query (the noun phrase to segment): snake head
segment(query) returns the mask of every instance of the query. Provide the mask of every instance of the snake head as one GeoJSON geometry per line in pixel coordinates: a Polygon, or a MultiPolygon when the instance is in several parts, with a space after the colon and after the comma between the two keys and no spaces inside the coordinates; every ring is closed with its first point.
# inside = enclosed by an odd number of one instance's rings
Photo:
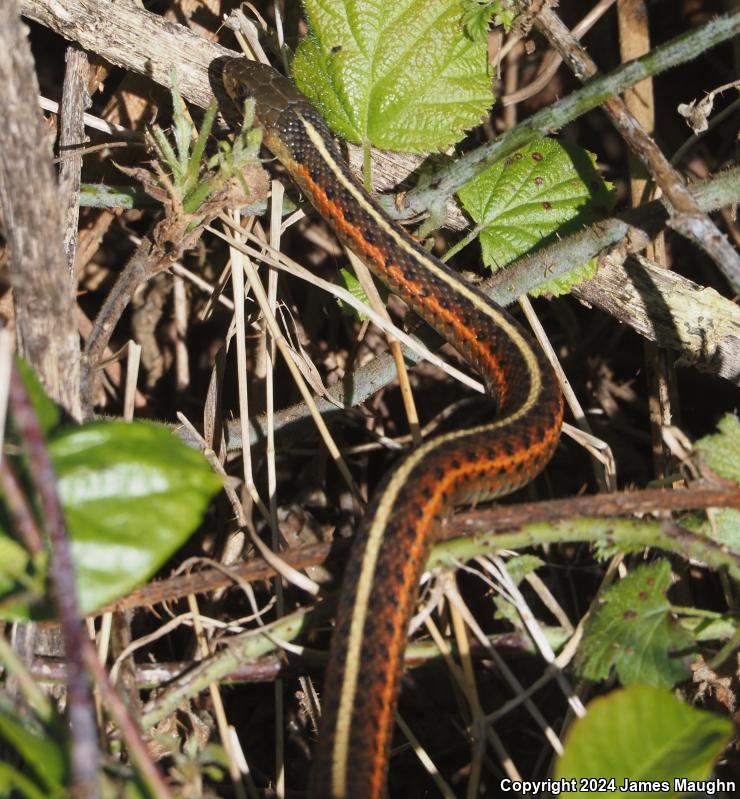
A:
{"type": "Polygon", "coordinates": [[[307,104],[306,98],[301,94],[289,79],[283,76],[270,66],[242,58],[229,60],[225,63],[222,77],[224,86],[232,101],[242,106],[245,100],[252,98],[257,102],[257,120],[261,126],[268,129],[277,127],[282,116],[286,110],[307,104]]]}

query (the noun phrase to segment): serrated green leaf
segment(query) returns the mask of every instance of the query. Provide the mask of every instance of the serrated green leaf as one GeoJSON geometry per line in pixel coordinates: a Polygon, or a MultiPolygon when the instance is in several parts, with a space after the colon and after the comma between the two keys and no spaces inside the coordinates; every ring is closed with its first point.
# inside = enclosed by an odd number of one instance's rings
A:
{"type": "MultiPolygon", "coordinates": [[[[464,208],[481,228],[480,239],[484,264],[495,270],[505,267],[513,261],[589,224],[613,206],[614,192],[598,175],[593,154],[569,143],[546,138],[532,143],[494,165],[463,187],[458,195],[464,208]]],[[[567,292],[575,284],[594,275],[594,263],[588,263],[563,277],[540,286],[536,292],[558,295],[567,292]]]]}
{"type": "Polygon", "coordinates": [[[625,685],[639,682],[662,687],[669,687],[687,676],[687,665],[683,657],[676,657],[671,654],[685,651],[694,644],[691,635],[676,623],[671,613],[671,607],[665,595],[671,583],[671,569],[669,561],[661,560],[640,567],[604,593],[602,606],[587,623],[577,662],[578,673],[589,679],[598,680],[607,678],[612,666],[616,667],[621,682],[625,685]]]}
{"type": "Polygon", "coordinates": [[[44,436],[48,436],[50,432],[59,424],[60,412],[56,404],[49,398],[34,371],[23,358],[16,357],[16,364],[40,426],[44,436]]]}
{"type": "Polygon", "coordinates": [[[487,36],[491,20],[498,26],[502,26],[507,34],[511,29],[517,14],[512,10],[513,3],[509,0],[467,0],[463,21],[464,29],[471,38],[487,36]]]}
{"type": "Polygon", "coordinates": [[[678,784],[676,780],[694,781],[706,779],[711,773],[714,762],[724,747],[732,732],[731,722],[718,716],[690,707],[665,690],[645,685],[634,685],[628,688],[615,691],[590,703],[585,717],[578,719],[572,726],[565,740],[565,752],[555,766],[555,779],[575,779],[579,788],[581,779],[614,780],[614,787],[562,792],[561,797],[602,797],[611,793],[633,797],[675,796],[696,792],[695,786],[678,784]],[[662,784],[651,789],[633,784],[639,781],[655,781],[662,784]]]}
{"type": "Polygon", "coordinates": [[[303,0],[310,31],[298,47],[291,68],[297,85],[310,99],[333,130],[351,142],[401,151],[425,152],[444,148],[460,139],[466,129],[478,124],[492,103],[491,78],[489,72],[485,37],[471,39],[462,28],[463,4],[457,0],[303,0]]]}
{"type": "Polygon", "coordinates": [[[695,447],[701,454],[707,465],[718,474],[729,479],[740,481],[740,419],[732,414],[727,414],[720,421],[718,425],[718,433],[706,436],[695,443],[695,447]]]}
{"type": "MultiPolygon", "coordinates": [[[[727,414],[719,421],[717,433],[705,437],[696,442],[695,447],[707,465],[719,475],[732,480],[740,481],[740,419],[732,414],[727,414]]],[[[740,551],[740,511],[729,508],[716,511],[711,520],[705,520],[693,528],[736,551],[740,551]]]]}
{"type": "Polygon", "coordinates": [[[481,3],[479,0],[473,0],[467,4],[463,19],[463,26],[467,34],[474,39],[482,37],[487,35],[489,26],[495,12],[495,9],[492,3],[486,2],[481,3]]]}
{"type": "MultiPolygon", "coordinates": [[[[220,482],[200,453],[188,447],[165,428],[142,422],[98,422],[64,430],[50,441],[49,451],[58,479],[57,486],[71,541],[79,605],[82,613],[87,614],[121,596],[151,576],[187,538],[198,524],[211,497],[220,487],[220,482]]],[[[39,605],[18,604],[2,610],[2,617],[47,619],[54,614],[51,602],[39,605]]]]}

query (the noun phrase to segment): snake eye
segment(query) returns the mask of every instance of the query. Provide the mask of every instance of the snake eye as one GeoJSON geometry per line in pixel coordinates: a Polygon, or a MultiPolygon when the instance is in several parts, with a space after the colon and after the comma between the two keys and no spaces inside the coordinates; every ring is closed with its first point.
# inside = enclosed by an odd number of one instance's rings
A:
{"type": "Polygon", "coordinates": [[[235,87],[235,93],[238,98],[243,100],[249,98],[250,94],[248,87],[243,83],[238,83],[235,87]]]}

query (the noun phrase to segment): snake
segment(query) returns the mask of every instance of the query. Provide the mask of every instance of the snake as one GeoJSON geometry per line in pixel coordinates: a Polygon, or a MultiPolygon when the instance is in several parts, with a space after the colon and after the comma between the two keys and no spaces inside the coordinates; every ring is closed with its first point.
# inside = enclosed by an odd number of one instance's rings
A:
{"type": "Polygon", "coordinates": [[[381,481],[355,538],[345,570],[325,676],[318,741],[309,779],[309,796],[313,799],[378,799],[387,795],[387,773],[406,642],[422,573],[431,545],[454,506],[503,496],[529,483],[548,463],[558,442],[563,418],[563,397],[553,369],[539,346],[509,313],[432,254],[386,214],[351,173],[323,117],[289,79],[268,65],[236,57],[225,62],[222,82],[232,102],[243,109],[245,99],[254,99],[255,124],[262,129],[263,142],[342,242],[350,248],[386,286],[441,335],[482,378],[487,393],[495,400],[496,412],[491,421],[430,438],[411,452],[381,481]]]}

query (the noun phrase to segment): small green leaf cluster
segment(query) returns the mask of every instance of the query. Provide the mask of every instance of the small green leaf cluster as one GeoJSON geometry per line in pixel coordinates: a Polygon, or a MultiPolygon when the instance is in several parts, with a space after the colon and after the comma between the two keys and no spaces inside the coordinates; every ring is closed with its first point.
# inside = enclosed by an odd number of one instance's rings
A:
{"type": "Polygon", "coordinates": [[[167,175],[159,167],[158,172],[160,183],[185,214],[195,215],[208,198],[221,189],[233,176],[241,179],[245,168],[256,161],[261,143],[261,130],[253,128],[254,116],[254,101],[248,101],[245,105],[242,127],[232,143],[219,140],[217,153],[206,158],[206,144],[211,133],[217,109],[215,101],[209,103],[199,131],[193,125],[180,93],[176,70],[172,71],[173,128],[174,148],[161,128],[153,126],[151,136],[158,157],[166,169],[167,175]]]}
{"type": "Polygon", "coordinates": [[[502,27],[506,33],[511,32],[516,16],[513,0],[467,0],[465,12],[463,18],[463,24],[466,32],[472,38],[481,38],[487,36],[491,21],[496,26],[502,27]]]}

